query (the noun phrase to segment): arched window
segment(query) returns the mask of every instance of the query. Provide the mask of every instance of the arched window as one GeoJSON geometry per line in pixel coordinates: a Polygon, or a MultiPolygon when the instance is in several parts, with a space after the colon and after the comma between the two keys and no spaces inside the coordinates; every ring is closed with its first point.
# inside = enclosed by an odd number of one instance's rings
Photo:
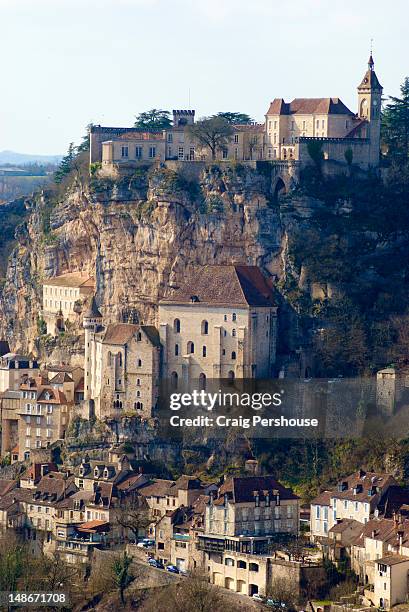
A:
{"type": "Polygon", "coordinates": [[[136,392],[136,396],[139,398],[141,396],[141,392],[139,390],[136,392]]]}
{"type": "Polygon", "coordinates": [[[234,371],[230,370],[228,373],[228,379],[230,380],[234,380],[235,378],[235,376],[234,371]]]}
{"type": "Polygon", "coordinates": [[[177,344],[175,344],[175,356],[178,356],[179,354],[179,345],[177,344]]]}
{"type": "Polygon", "coordinates": [[[232,331],[232,336],[235,337],[236,337],[236,329],[233,328],[232,331]]]}
{"type": "Polygon", "coordinates": [[[206,357],[207,355],[207,347],[204,345],[202,349],[202,353],[203,357],[206,357]]]}
{"type": "Polygon", "coordinates": [[[232,321],[236,321],[237,317],[236,313],[233,313],[232,316],[232,321]]]}
{"type": "Polygon", "coordinates": [[[194,348],[194,343],[191,341],[190,340],[187,344],[187,353],[190,354],[194,354],[195,346],[194,348]]]}
{"type": "Polygon", "coordinates": [[[138,386],[142,385],[141,384],[141,380],[138,378],[137,377],[136,384],[138,386]]]}
{"type": "Polygon", "coordinates": [[[202,372],[199,376],[199,388],[200,390],[204,390],[206,387],[206,375],[203,373],[202,372]]]}
{"type": "Polygon", "coordinates": [[[137,341],[141,341],[142,340],[142,336],[141,332],[138,332],[137,337],[137,341]]]}
{"type": "Polygon", "coordinates": [[[208,321],[204,320],[203,320],[201,324],[201,331],[202,335],[206,335],[208,334],[208,330],[209,326],[208,321]]]}
{"type": "Polygon", "coordinates": [[[172,388],[177,388],[178,382],[178,375],[175,371],[171,373],[171,384],[172,388]]]}
{"type": "Polygon", "coordinates": [[[143,360],[139,359],[137,361],[137,367],[141,367],[142,365],[142,361],[143,360]]]}
{"type": "Polygon", "coordinates": [[[180,321],[179,319],[175,319],[173,324],[174,332],[175,333],[180,333],[180,321]]]}
{"type": "Polygon", "coordinates": [[[234,350],[231,355],[232,360],[236,360],[236,353],[234,350]]]}
{"type": "Polygon", "coordinates": [[[367,99],[363,99],[360,106],[360,116],[363,117],[367,117],[368,115],[368,103],[367,99]]]}

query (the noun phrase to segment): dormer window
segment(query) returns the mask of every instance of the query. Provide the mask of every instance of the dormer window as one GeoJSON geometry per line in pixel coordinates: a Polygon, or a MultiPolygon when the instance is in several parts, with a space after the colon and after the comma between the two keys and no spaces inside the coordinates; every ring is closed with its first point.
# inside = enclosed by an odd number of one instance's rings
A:
{"type": "Polygon", "coordinates": [[[97,478],[98,478],[99,474],[99,472],[98,468],[95,468],[94,471],[94,477],[97,478]]]}
{"type": "Polygon", "coordinates": [[[109,474],[108,470],[106,467],[104,470],[103,476],[104,474],[104,478],[108,478],[109,474]]]}
{"type": "Polygon", "coordinates": [[[81,466],[79,469],[79,475],[82,476],[84,475],[84,467],[81,466]]]}

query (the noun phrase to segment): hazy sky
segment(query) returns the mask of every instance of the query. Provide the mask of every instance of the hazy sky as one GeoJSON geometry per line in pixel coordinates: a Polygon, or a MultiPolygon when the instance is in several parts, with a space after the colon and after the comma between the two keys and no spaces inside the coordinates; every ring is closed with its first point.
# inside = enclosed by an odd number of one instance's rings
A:
{"type": "Polygon", "coordinates": [[[1,59],[0,148],[29,153],[56,154],[65,152],[70,141],[79,142],[87,124],[91,122],[109,125],[132,125],[135,113],[151,108],[188,108],[195,108],[197,117],[227,110],[246,112],[261,121],[272,98],[339,96],[354,111],[356,107],[356,88],[366,69],[371,37],[374,41],[375,69],[387,95],[398,94],[400,83],[409,72],[409,0],[333,0],[0,0],[0,54],[1,59]]]}

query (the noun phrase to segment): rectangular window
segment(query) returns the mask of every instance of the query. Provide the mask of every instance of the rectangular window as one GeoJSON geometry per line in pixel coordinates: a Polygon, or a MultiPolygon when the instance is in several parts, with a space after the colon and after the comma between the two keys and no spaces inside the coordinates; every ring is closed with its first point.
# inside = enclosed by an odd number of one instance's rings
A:
{"type": "Polygon", "coordinates": [[[121,152],[122,158],[128,158],[128,146],[122,146],[121,148],[121,152]]]}
{"type": "Polygon", "coordinates": [[[223,159],[227,159],[228,155],[228,150],[224,148],[222,152],[222,157],[223,159]]]}
{"type": "Polygon", "coordinates": [[[184,157],[184,147],[178,147],[178,159],[182,159],[183,161],[184,157]]]}
{"type": "Polygon", "coordinates": [[[149,158],[155,158],[156,156],[156,147],[153,146],[149,148],[149,158]]]}
{"type": "Polygon", "coordinates": [[[168,133],[167,137],[167,141],[170,143],[174,142],[173,141],[173,135],[172,133],[168,133]]]}
{"type": "Polygon", "coordinates": [[[135,155],[136,159],[140,159],[142,158],[142,154],[143,150],[141,146],[136,146],[135,151],[135,155]]]}
{"type": "Polygon", "coordinates": [[[238,144],[239,140],[239,136],[240,135],[236,134],[234,136],[234,143],[237,144],[238,144]]]}

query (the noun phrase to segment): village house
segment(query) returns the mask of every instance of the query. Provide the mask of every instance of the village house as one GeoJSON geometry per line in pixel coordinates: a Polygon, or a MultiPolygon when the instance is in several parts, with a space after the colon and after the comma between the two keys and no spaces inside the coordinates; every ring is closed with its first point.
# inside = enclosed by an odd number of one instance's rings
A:
{"type": "Polygon", "coordinates": [[[382,498],[390,486],[397,484],[394,478],[388,474],[371,472],[359,471],[341,480],[335,488],[324,492],[311,501],[311,536],[313,541],[319,542],[321,538],[328,538],[328,531],[341,519],[352,519],[364,524],[372,518],[382,498]]]}
{"type": "Polygon", "coordinates": [[[20,406],[17,411],[18,425],[18,457],[20,461],[27,460],[32,449],[48,448],[53,443],[64,438],[66,429],[69,423],[73,406],[73,401],[67,399],[65,392],[52,386],[44,376],[40,375],[35,378],[28,378],[20,385],[20,406]]]}
{"type": "Polygon", "coordinates": [[[258,267],[241,265],[211,265],[192,270],[187,276],[182,286],[173,293],[159,302],[159,318],[161,342],[163,346],[163,376],[171,380],[172,384],[197,380],[204,386],[207,378],[267,378],[271,376],[274,367],[276,351],[276,326],[277,308],[273,288],[258,267]]]}
{"type": "Polygon", "coordinates": [[[78,322],[82,310],[84,305],[93,294],[95,290],[95,284],[94,279],[76,272],[49,278],[43,282],[43,307],[41,316],[45,323],[47,334],[56,335],[60,332],[65,330],[66,322],[78,322]]]}
{"type": "Polygon", "coordinates": [[[0,359],[0,393],[7,391],[18,391],[23,377],[28,376],[34,376],[39,369],[38,362],[30,356],[20,355],[16,353],[5,353],[0,359]]]}
{"type": "MultiPolygon", "coordinates": [[[[348,154],[355,166],[365,169],[379,166],[380,132],[380,119],[382,87],[375,73],[372,54],[368,62],[368,67],[357,89],[357,112],[352,112],[338,97],[316,98],[296,98],[289,103],[278,97],[271,102],[266,114],[264,124],[232,125],[232,134],[228,143],[217,150],[217,160],[251,162],[255,160],[266,160],[283,164],[306,164],[311,162],[310,152],[311,142],[321,149],[323,160],[333,165],[335,171],[337,165],[346,167],[348,154]]],[[[151,131],[138,128],[123,128],[92,126],[90,132],[90,163],[101,163],[103,173],[110,174],[148,163],[173,161],[182,162],[206,162],[212,159],[210,148],[202,145],[191,136],[189,128],[195,121],[195,110],[173,110],[173,125],[166,130],[151,131]]]]}

